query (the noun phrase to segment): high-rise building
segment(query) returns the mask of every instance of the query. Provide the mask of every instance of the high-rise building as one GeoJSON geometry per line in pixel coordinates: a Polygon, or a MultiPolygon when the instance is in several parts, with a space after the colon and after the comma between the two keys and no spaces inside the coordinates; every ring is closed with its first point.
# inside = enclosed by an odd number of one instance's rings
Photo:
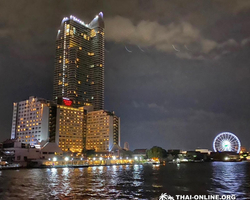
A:
{"type": "Polygon", "coordinates": [[[85,147],[85,143],[86,121],[86,112],[83,107],[76,108],[72,107],[72,100],[64,98],[61,104],[62,105],[56,104],[50,106],[50,115],[49,120],[50,118],[49,130],[50,142],[55,142],[63,151],[68,152],[66,151],[75,152],[81,152],[85,147]]]}
{"type": "Polygon", "coordinates": [[[89,150],[93,149],[97,152],[107,152],[111,151],[114,145],[119,145],[120,147],[120,118],[115,115],[114,112],[110,112],[102,110],[98,110],[100,111],[93,111],[88,113],[87,116],[87,121],[86,142],[86,149],[89,150]]]}
{"type": "Polygon", "coordinates": [[[104,24],[102,11],[88,24],[87,24],[73,16],[65,17],[62,21],[61,26],[56,39],[56,46],[55,65],[53,89],[53,101],[49,101],[41,98],[31,97],[27,100],[18,103],[14,103],[11,139],[17,138],[19,142],[25,143],[33,146],[39,143],[43,140],[56,143],[63,151],[80,152],[83,150],[94,149],[98,152],[110,152],[115,145],[120,145],[120,118],[115,115],[114,112],[104,111],[104,24]]]}
{"type": "Polygon", "coordinates": [[[87,24],[73,16],[65,17],[62,21],[56,40],[55,70],[54,73],[53,100],[56,102],[58,98],[66,97],[72,99],[74,107],[79,107],[87,105],[93,105],[95,110],[99,110],[104,109],[104,24],[102,11],[88,24],[87,24]]]}
{"type": "Polygon", "coordinates": [[[12,131],[11,129],[11,139],[16,139],[20,142],[33,146],[42,141],[43,140],[48,140],[49,136],[48,128],[49,122],[49,110],[48,101],[44,99],[32,96],[27,100],[23,101],[14,103],[13,106],[12,131]]]}

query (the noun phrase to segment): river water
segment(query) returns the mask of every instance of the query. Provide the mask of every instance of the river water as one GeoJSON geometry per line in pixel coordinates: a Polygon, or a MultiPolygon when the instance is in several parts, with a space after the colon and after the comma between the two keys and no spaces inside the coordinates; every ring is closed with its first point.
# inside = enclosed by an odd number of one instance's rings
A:
{"type": "Polygon", "coordinates": [[[167,193],[171,195],[178,195],[217,194],[221,195],[232,194],[236,195],[240,199],[250,199],[250,162],[213,162],[211,163],[189,163],[177,165],[176,164],[158,165],[137,165],[103,166],[84,168],[65,168],[8,170],[0,171],[0,199],[8,200],[30,199],[38,200],[51,199],[61,199],[65,200],[72,199],[159,199],[160,193],[167,193]]]}

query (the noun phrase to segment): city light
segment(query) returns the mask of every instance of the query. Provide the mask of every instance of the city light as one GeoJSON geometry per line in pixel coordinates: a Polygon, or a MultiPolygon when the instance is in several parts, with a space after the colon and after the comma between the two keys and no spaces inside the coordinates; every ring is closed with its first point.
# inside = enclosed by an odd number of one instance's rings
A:
{"type": "Polygon", "coordinates": [[[53,161],[57,161],[57,158],[55,157],[54,156],[53,161]]]}
{"type": "Polygon", "coordinates": [[[103,158],[101,157],[98,159],[103,160],[103,158]]]}
{"type": "Polygon", "coordinates": [[[137,160],[138,160],[138,157],[136,155],[134,159],[137,160]]]}
{"type": "Polygon", "coordinates": [[[65,157],[65,161],[69,161],[69,158],[67,157],[65,157]]]}
{"type": "Polygon", "coordinates": [[[52,158],[48,158],[49,162],[51,159],[52,158]]]}
{"type": "Polygon", "coordinates": [[[116,158],[117,157],[113,156],[113,160],[116,160],[116,158]]]}
{"type": "Polygon", "coordinates": [[[94,160],[96,160],[95,156],[93,159],[94,160]]]}

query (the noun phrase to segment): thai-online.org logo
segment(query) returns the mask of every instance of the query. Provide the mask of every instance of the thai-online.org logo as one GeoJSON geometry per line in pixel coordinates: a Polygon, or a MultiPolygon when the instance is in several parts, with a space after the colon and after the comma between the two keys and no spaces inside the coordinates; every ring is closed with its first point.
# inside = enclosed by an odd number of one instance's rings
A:
{"type": "Polygon", "coordinates": [[[159,198],[159,200],[237,200],[236,195],[176,195],[172,196],[166,193],[162,193],[159,198]]]}

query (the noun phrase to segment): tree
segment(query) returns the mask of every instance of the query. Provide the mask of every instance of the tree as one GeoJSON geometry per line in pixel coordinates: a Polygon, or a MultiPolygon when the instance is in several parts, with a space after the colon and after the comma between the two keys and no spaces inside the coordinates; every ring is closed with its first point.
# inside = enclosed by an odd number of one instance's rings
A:
{"type": "Polygon", "coordinates": [[[157,158],[161,160],[162,160],[162,159],[167,157],[167,153],[166,150],[160,147],[156,146],[153,147],[149,150],[147,150],[147,156],[149,159],[153,158],[157,158]]]}
{"type": "Polygon", "coordinates": [[[96,153],[94,149],[90,150],[82,150],[82,153],[85,155],[83,156],[90,157],[94,157],[94,156],[96,153]]]}

